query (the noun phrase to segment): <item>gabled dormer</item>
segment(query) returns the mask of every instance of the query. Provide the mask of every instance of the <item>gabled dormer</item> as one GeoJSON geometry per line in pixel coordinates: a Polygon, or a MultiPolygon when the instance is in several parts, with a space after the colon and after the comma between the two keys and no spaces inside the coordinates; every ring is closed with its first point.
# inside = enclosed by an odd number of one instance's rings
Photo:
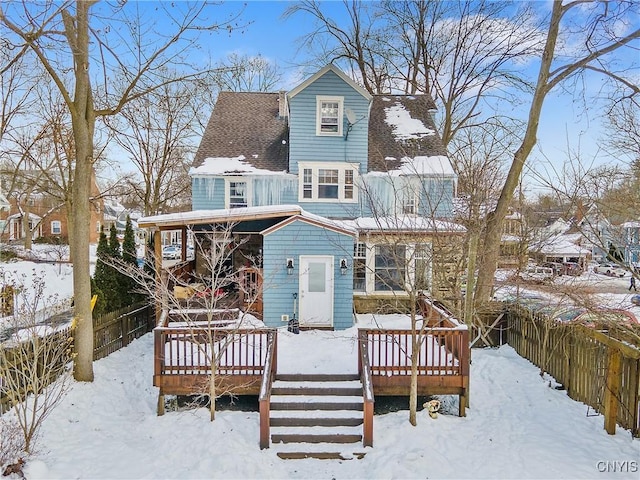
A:
{"type": "MultiPolygon", "coordinates": [[[[369,113],[372,96],[343,73],[339,68],[329,64],[286,94],[289,117],[289,171],[295,175],[302,170],[301,164],[305,164],[304,168],[311,169],[315,178],[322,164],[350,164],[357,167],[356,174],[361,175],[367,172],[368,134],[369,113]]],[[[314,187],[313,198],[323,195],[314,187]]],[[[340,165],[329,165],[338,168],[340,172],[340,165]]],[[[301,200],[307,199],[303,194],[301,200]]]]}

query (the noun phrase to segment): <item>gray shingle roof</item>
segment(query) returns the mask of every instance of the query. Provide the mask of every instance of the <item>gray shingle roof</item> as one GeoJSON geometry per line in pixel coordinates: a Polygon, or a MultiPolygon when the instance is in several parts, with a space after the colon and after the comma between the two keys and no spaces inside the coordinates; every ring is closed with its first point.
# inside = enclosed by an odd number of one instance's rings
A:
{"type": "Polygon", "coordinates": [[[398,168],[401,163],[401,158],[406,157],[447,155],[429,110],[435,110],[435,104],[429,95],[375,95],[370,109],[368,148],[368,170],[384,172],[398,168]],[[409,112],[412,118],[420,120],[425,127],[434,131],[434,134],[405,140],[399,140],[394,137],[392,126],[386,122],[387,115],[384,110],[395,105],[400,105],[409,112]],[[385,160],[392,157],[396,160],[385,160]]]}
{"type": "MultiPolygon", "coordinates": [[[[220,92],[219,96],[195,157],[193,167],[201,166],[205,158],[244,156],[246,162],[257,168],[275,171],[288,171],[289,142],[287,120],[278,116],[279,93],[220,92]]],[[[368,170],[382,172],[398,169],[403,157],[446,155],[446,151],[436,130],[430,111],[436,108],[430,96],[422,95],[374,95],[372,103],[369,122],[369,151],[368,170]],[[433,130],[434,134],[404,140],[394,137],[393,128],[385,120],[387,116],[385,109],[395,105],[399,106],[411,114],[411,118],[420,120],[425,127],[433,130]],[[388,160],[391,156],[396,160],[388,160]]]]}
{"type": "Polygon", "coordinates": [[[206,128],[194,160],[193,167],[201,166],[205,158],[245,156],[247,162],[258,168],[276,171],[284,171],[288,169],[288,128],[286,119],[279,117],[278,93],[220,92],[210,119],[206,128]]]}

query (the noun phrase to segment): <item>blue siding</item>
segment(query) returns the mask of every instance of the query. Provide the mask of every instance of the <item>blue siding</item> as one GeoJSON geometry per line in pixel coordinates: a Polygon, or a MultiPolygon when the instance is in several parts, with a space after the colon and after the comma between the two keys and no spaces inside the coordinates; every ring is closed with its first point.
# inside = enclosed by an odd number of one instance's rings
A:
{"type": "Polygon", "coordinates": [[[372,211],[379,216],[396,214],[400,211],[402,200],[402,189],[409,183],[413,184],[422,181],[411,188],[419,193],[419,214],[426,217],[451,218],[453,214],[453,203],[454,185],[453,180],[439,177],[422,177],[421,179],[386,175],[368,175],[363,180],[367,185],[360,193],[360,200],[362,216],[372,215],[372,211]]]}
{"type": "Polygon", "coordinates": [[[350,267],[345,275],[340,275],[339,264],[340,258],[346,258],[349,265],[352,265],[353,237],[328,230],[299,221],[296,221],[264,237],[263,246],[263,285],[264,322],[267,326],[276,327],[283,326],[281,314],[293,315],[293,294],[298,293],[299,259],[300,255],[334,255],[334,316],[333,323],[335,330],[353,327],[352,296],[353,273],[350,267]],[[287,258],[294,258],[295,268],[293,275],[287,275],[285,264],[287,258]]]}
{"type": "Polygon", "coordinates": [[[213,209],[221,209],[225,207],[225,186],[224,179],[212,177],[194,177],[192,180],[192,210],[213,209]]]}
{"type": "MultiPolygon", "coordinates": [[[[289,172],[298,174],[298,161],[354,162],[360,164],[360,173],[364,174],[367,170],[368,144],[368,127],[369,101],[351,87],[332,71],[328,72],[289,100],[290,115],[289,120],[290,129],[289,144],[289,172]],[[316,99],[317,95],[336,96],[344,96],[344,112],[348,108],[354,111],[357,122],[353,126],[345,142],[344,136],[316,136],[316,99]]],[[[346,134],[347,128],[346,115],[343,119],[343,134],[346,134]]]]}

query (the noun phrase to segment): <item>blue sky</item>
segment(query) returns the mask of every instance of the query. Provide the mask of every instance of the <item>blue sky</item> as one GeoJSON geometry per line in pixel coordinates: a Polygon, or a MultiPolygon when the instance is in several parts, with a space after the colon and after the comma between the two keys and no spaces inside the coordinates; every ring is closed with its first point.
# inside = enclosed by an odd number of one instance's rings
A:
{"type": "MultiPolygon", "coordinates": [[[[207,42],[205,49],[214,59],[222,59],[232,52],[250,55],[260,55],[276,62],[285,75],[280,89],[291,89],[300,79],[300,70],[298,66],[305,61],[306,52],[299,49],[299,38],[313,29],[313,23],[308,15],[296,14],[286,20],[282,18],[283,13],[294,2],[284,1],[252,1],[246,2],[232,1],[214,8],[215,15],[242,10],[242,19],[250,24],[241,31],[235,31],[230,34],[219,33],[206,36],[207,42]]],[[[585,114],[579,101],[575,101],[572,95],[557,89],[547,97],[541,119],[539,131],[539,144],[547,158],[558,170],[567,157],[567,149],[579,149],[586,164],[602,164],[615,161],[598,149],[597,141],[604,136],[598,117],[601,111],[597,106],[585,114]]],[[[324,9],[334,13],[336,21],[342,13],[342,2],[325,2],[324,9]]],[[[531,166],[538,165],[543,157],[538,150],[534,150],[529,162],[531,166]]],[[[528,98],[518,112],[520,116],[525,117],[528,109],[528,98]]],[[[539,2],[538,6],[546,10],[550,7],[550,2],[539,2]]],[[[530,69],[535,78],[537,72],[537,64],[530,69]]],[[[152,6],[153,2],[138,5],[152,6]]],[[[324,65],[317,65],[319,69],[324,65]]]]}

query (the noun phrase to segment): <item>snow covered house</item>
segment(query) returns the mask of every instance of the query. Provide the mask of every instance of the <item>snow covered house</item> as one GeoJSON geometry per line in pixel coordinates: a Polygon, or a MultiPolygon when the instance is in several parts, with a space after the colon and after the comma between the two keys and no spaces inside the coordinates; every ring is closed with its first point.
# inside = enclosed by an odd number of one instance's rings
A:
{"type": "MultiPolygon", "coordinates": [[[[456,276],[454,262],[460,258],[459,241],[465,229],[451,221],[457,179],[430,115],[435,106],[429,96],[371,95],[333,65],[328,65],[287,93],[220,92],[191,169],[193,211],[139,219],[139,226],[159,230],[177,229],[186,225],[197,234],[214,231],[221,223],[233,224],[233,236],[252,235],[244,244],[242,258],[231,260],[234,269],[242,268],[243,258],[257,259],[261,316],[267,326],[281,326],[283,321],[296,313],[301,326],[341,329],[351,327],[355,302],[373,298],[380,302],[403,297],[408,284],[441,299],[448,294],[447,280],[456,276]]],[[[201,269],[196,248],[195,271],[201,269]]]]}

